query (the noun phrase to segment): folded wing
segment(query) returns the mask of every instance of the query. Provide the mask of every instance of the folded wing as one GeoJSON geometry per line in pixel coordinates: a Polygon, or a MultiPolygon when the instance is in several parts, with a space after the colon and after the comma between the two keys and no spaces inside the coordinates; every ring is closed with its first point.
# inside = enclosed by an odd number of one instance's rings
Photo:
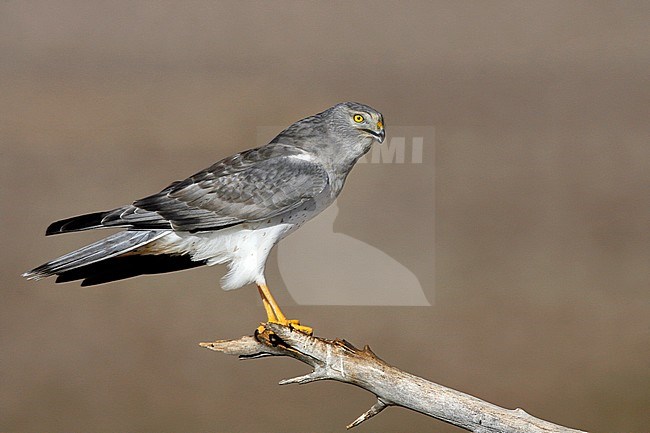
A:
{"type": "Polygon", "coordinates": [[[168,229],[193,232],[219,229],[245,222],[259,221],[279,215],[299,207],[316,196],[327,187],[329,180],[327,173],[322,166],[311,161],[300,149],[279,146],[268,146],[250,150],[225,159],[183,181],[174,182],[158,193],[136,201],[131,205],[108,211],[84,215],[55,222],[48,227],[46,234],[54,234],[105,227],[122,227],[139,230],[153,230],[168,229]]]}

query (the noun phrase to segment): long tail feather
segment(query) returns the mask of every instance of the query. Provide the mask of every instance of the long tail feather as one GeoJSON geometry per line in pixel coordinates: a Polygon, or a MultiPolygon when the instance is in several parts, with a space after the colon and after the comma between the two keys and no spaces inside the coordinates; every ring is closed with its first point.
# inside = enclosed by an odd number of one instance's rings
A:
{"type": "Polygon", "coordinates": [[[158,239],[168,234],[169,231],[161,230],[156,231],[125,231],[117,233],[94,243],[55,259],[23,274],[23,277],[33,280],[37,280],[54,275],[59,275],[74,269],[89,265],[124,254],[158,239]]]}

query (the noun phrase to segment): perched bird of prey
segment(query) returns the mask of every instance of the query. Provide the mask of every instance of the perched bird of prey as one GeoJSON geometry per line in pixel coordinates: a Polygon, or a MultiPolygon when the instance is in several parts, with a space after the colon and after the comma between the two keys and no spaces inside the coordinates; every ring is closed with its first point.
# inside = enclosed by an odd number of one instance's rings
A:
{"type": "Polygon", "coordinates": [[[57,275],[56,283],[83,279],[82,286],[94,285],[145,274],[163,273],[205,265],[228,264],[229,270],[220,283],[225,291],[253,283],[257,284],[269,322],[290,325],[304,332],[311,333],[311,329],[285,317],[267,287],[264,274],[265,263],[273,246],[331,204],[341,192],[347,176],[359,158],[369,151],[373,141],[383,142],[385,135],[382,114],[368,106],[352,102],[344,102],[292,124],[265,146],[248,150],[226,158],[182,181],[174,182],[160,192],[116,209],[73,217],[52,223],[46,230],[46,235],[117,226],[125,230],[51,261],[23,274],[28,280],[57,275]]]}

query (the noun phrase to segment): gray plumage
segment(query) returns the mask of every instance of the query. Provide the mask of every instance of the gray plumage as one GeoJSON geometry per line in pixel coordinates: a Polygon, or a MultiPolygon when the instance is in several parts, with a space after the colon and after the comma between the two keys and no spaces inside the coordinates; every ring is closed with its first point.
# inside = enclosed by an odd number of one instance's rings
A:
{"type": "Polygon", "coordinates": [[[263,281],[263,267],[271,247],[284,237],[331,204],[341,190],[348,174],[359,158],[369,150],[373,140],[384,141],[383,117],[379,112],[362,104],[346,102],[295,123],[283,131],[267,145],[230,156],[182,181],[174,182],[160,192],[116,209],[69,218],[51,224],[46,231],[47,235],[107,227],[121,227],[125,230],[40,266],[24,274],[25,278],[36,279],[58,274],[57,282],[83,278],[85,285],[148,273],[165,272],[159,265],[175,270],[203,264],[228,263],[231,270],[224,284],[224,288],[235,288],[247,283],[263,281]],[[237,252],[245,241],[256,258],[254,262],[237,252]],[[152,256],[168,256],[163,260],[152,260],[152,256]],[[110,269],[113,263],[123,269],[110,269]],[[253,236],[241,236],[250,232],[253,236]]]}

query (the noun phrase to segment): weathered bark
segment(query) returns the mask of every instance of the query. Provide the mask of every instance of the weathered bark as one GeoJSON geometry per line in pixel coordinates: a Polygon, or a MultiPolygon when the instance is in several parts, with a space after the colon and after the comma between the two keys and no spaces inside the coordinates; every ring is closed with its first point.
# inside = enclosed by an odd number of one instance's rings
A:
{"type": "Polygon", "coordinates": [[[255,336],[246,336],[236,340],[225,340],[208,343],[200,343],[202,347],[247,359],[269,356],[288,356],[310,365],[314,370],[306,375],[280,381],[281,385],[295,383],[301,384],[328,379],[353,384],[373,393],[378,398],[376,403],[346,428],[354,427],[392,405],[405,407],[476,433],[585,433],[533,417],[521,409],[509,410],[405,372],[382,361],[366,346],[362,351],[343,340],[328,340],[307,335],[287,327],[275,324],[265,324],[266,330],[255,336]]]}

